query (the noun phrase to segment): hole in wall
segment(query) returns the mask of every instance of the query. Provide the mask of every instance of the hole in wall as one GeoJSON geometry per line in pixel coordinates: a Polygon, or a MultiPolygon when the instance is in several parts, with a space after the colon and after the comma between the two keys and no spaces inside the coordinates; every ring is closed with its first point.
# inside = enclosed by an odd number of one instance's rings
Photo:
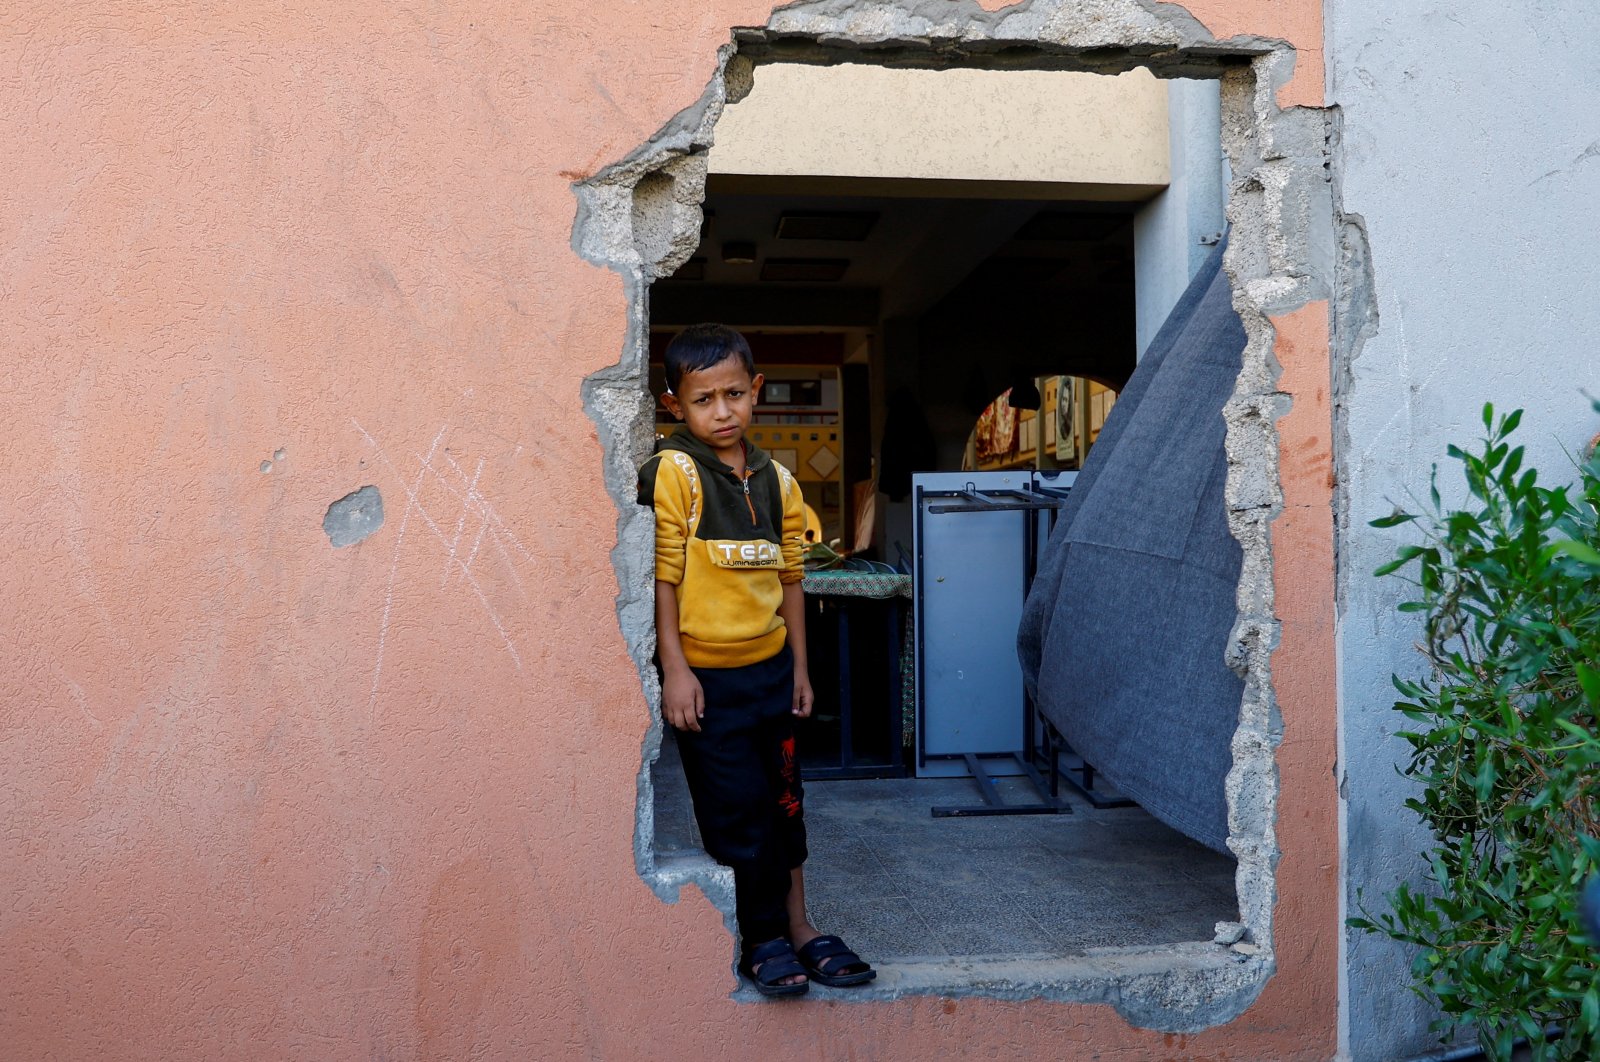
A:
{"type": "MultiPolygon", "coordinates": [[[[646,383],[653,327],[671,330],[674,316],[712,317],[703,294],[657,298],[745,263],[718,261],[729,221],[754,198],[769,197],[792,213],[857,215],[883,211],[873,198],[908,199],[903,189],[728,181],[707,171],[707,148],[724,106],[749,90],[758,63],[879,60],[942,69],[1003,67],[1109,73],[1141,68],[1213,79],[1220,85],[1221,140],[1236,177],[1228,215],[1236,234],[1228,262],[1249,339],[1230,418],[1230,452],[1241,451],[1232,478],[1256,476],[1244,493],[1267,502],[1230,507],[1229,521],[1247,556],[1230,662],[1245,677],[1246,689],[1229,780],[1230,848],[1238,858],[1236,916],[1253,946],[1233,951],[1193,935],[1128,941],[1105,953],[1092,946],[989,952],[952,962],[950,955],[894,955],[876,989],[843,997],[858,1000],[918,992],[1112,1002],[1132,1022],[1177,1031],[1204,1028],[1237,1015],[1271,974],[1275,779],[1272,759],[1275,712],[1266,663],[1274,635],[1265,527],[1275,512],[1276,475],[1270,327],[1265,318],[1286,296],[1281,282],[1269,298],[1251,298],[1249,281],[1307,273],[1285,263],[1281,248],[1305,241],[1259,193],[1264,177],[1279,189],[1319,179],[1321,138],[1286,123],[1271,101],[1271,86],[1285,76],[1291,54],[1256,44],[1233,51],[1209,39],[1175,46],[1170,38],[1086,51],[1059,40],[996,53],[984,51],[984,35],[998,28],[994,18],[973,16],[979,24],[961,45],[854,40],[846,27],[789,34],[768,29],[738,31],[702,101],[628,158],[580,185],[575,247],[589,259],[616,267],[629,282],[629,345],[620,364],[589,379],[585,396],[607,447],[608,483],[619,508],[619,615],[649,695],[658,695],[649,661],[653,640],[649,513],[632,504],[633,467],[650,449],[654,425],[646,383]]],[[[670,799],[670,755],[657,719],[645,739],[636,853],[641,873],[665,899],[692,880],[731,913],[731,881],[726,872],[671,840],[693,842],[692,829],[670,799]]],[[[871,359],[884,322],[858,293],[832,299],[860,322],[822,331],[871,359]]],[[[1087,231],[1048,217],[1061,203],[1010,196],[990,200],[1029,205],[1012,234],[1087,231]]],[[[774,337],[820,330],[807,324],[770,327],[774,337]]],[[[857,850],[848,856],[888,869],[880,853],[857,850]]],[[[770,430],[828,428],[818,423],[774,423],[770,430]]],[[[861,810],[862,800],[846,799],[840,821],[861,810]]],[[[1161,36],[1143,22],[1128,31],[1161,36]]],[[[862,790],[896,782],[852,782],[862,790]]]]}

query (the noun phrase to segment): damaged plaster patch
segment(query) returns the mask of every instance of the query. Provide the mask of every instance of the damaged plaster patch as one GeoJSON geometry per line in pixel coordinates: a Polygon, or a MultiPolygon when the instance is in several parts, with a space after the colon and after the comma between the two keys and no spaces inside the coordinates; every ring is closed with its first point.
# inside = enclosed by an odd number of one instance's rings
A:
{"type": "Polygon", "coordinates": [[[333,547],[338,548],[358,543],[377,531],[383,524],[384,512],[381,494],[375,485],[366,485],[332,503],[325,514],[322,526],[333,547]]]}
{"type": "Polygon", "coordinates": [[[1355,452],[1348,423],[1348,398],[1354,385],[1354,366],[1367,340],[1378,333],[1380,321],[1366,220],[1359,214],[1343,212],[1344,123],[1342,110],[1336,106],[1329,109],[1328,132],[1332,200],[1338,241],[1331,340],[1333,422],[1334,426],[1335,486],[1336,612],[1343,615],[1350,574],[1338,560],[1337,552],[1350,525],[1349,462],[1355,452]]]}
{"type": "Polygon", "coordinates": [[[653,522],[634,497],[637,464],[651,451],[653,402],[647,390],[649,284],[679,267],[699,242],[707,153],[722,109],[750,90],[754,64],[867,62],[894,67],[1059,70],[1117,73],[1142,66],[1163,77],[1211,77],[1222,82],[1223,142],[1234,176],[1227,212],[1233,234],[1225,262],[1247,338],[1242,371],[1226,411],[1229,524],[1245,555],[1227,661],[1246,681],[1226,782],[1242,931],[1251,946],[1237,951],[1206,941],[978,968],[958,963],[889,963],[873,986],[851,991],[852,1002],[916,994],[1107,1003],[1133,1024],[1174,1032],[1196,1031],[1232,1020],[1250,1004],[1272,973],[1278,783],[1275,755],[1283,734],[1269,663],[1278,640],[1270,529],[1282,508],[1276,421],[1288,410],[1289,396],[1279,391],[1271,317],[1332,293],[1337,248],[1328,175],[1326,112],[1306,108],[1278,109],[1275,93],[1293,71],[1295,53],[1282,42],[1253,36],[1216,40],[1179,5],[1151,0],[1043,0],[988,12],[969,0],[801,0],[775,12],[766,26],[736,28],[702,97],[626,157],[573,187],[579,204],[571,244],[580,257],[621,274],[628,299],[627,335],[619,362],[586,379],[583,400],[603,445],[606,487],[617,507],[617,616],[651,707],[638,778],[635,855],[638,872],[664,900],[675,901],[683,884],[696,884],[722,909],[732,929],[732,877],[707,858],[656,859],[652,767],[663,737],[654,653],[653,522]]]}

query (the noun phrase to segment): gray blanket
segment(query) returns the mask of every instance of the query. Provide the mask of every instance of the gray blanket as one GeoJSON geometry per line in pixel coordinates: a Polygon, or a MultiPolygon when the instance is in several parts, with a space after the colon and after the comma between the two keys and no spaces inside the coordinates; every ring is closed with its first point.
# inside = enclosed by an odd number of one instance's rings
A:
{"type": "Polygon", "coordinates": [[[1026,604],[1019,634],[1019,652],[1027,688],[1039,709],[1079,753],[1120,790],[1167,824],[1211,848],[1226,852],[1227,816],[1224,787],[1242,696],[1242,682],[1223,662],[1234,617],[1242,551],[1226,526],[1223,406],[1234,390],[1246,337],[1232,303],[1220,245],[1179,301],[1117,401],[1060,515],[1026,604]]]}

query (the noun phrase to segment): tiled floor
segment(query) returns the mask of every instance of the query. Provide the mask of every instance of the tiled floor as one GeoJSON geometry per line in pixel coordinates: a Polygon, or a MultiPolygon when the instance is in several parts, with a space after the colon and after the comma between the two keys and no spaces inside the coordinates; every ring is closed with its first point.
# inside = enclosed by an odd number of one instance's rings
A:
{"type": "MultiPolygon", "coordinates": [[[[860,953],[876,961],[989,956],[1077,955],[1090,948],[1210,940],[1216,921],[1237,919],[1233,861],[1188,840],[1137,808],[1095,810],[1076,799],[1072,815],[953,818],[932,818],[931,805],[979,803],[973,784],[964,778],[807,782],[806,815],[812,855],[806,870],[809,909],[818,928],[844,936],[860,953]]],[[[680,769],[669,739],[655,773],[657,849],[663,856],[698,849],[698,839],[680,769]]]]}

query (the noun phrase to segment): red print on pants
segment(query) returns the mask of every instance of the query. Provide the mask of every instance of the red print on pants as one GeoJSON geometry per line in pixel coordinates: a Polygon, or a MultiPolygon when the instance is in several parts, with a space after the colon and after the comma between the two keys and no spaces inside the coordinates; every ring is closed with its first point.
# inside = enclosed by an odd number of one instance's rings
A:
{"type": "Polygon", "coordinates": [[[777,800],[787,817],[797,817],[801,811],[801,804],[793,789],[797,778],[794,737],[790,735],[781,745],[781,763],[780,774],[786,783],[777,800]]]}

